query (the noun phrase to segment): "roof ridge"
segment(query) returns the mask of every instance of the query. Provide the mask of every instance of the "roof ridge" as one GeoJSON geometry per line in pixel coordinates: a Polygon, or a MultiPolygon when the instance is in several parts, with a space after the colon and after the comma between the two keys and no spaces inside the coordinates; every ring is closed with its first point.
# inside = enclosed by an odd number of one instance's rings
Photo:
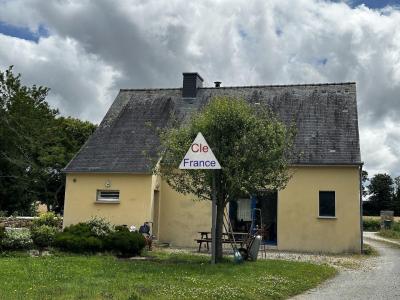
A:
{"type": "Polygon", "coordinates": [[[150,91],[167,90],[180,90],[183,88],[121,88],[120,91],[150,91]]]}
{"type": "MultiPolygon", "coordinates": [[[[314,83],[292,84],[282,84],[260,85],[256,85],[238,86],[234,86],[212,87],[201,87],[198,89],[227,89],[248,88],[252,88],[273,87],[290,87],[323,86],[336,86],[345,85],[356,84],[356,82],[333,82],[331,83],[314,83]]],[[[121,88],[120,91],[150,91],[171,90],[182,90],[182,87],[178,87],[176,88],[121,88]]]]}
{"type": "MultiPolygon", "coordinates": [[[[343,85],[356,84],[356,82],[338,82],[336,83],[314,83],[294,84],[278,84],[264,85],[260,85],[240,86],[225,86],[216,88],[216,89],[221,88],[219,89],[228,88],[252,88],[271,87],[287,87],[306,86],[330,86],[343,85]]],[[[199,89],[215,89],[215,87],[203,87],[199,89]]]]}

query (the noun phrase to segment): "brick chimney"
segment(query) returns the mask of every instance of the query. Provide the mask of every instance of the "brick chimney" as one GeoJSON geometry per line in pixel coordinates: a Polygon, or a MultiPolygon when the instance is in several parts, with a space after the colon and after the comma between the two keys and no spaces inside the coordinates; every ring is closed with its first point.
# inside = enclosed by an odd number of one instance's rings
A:
{"type": "Polygon", "coordinates": [[[182,97],[185,98],[195,98],[197,93],[197,89],[203,87],[203,79],[198,73],[194,72],[195,73],[186,72],[184,73],[183,74],[183,82],[182,97]]]}

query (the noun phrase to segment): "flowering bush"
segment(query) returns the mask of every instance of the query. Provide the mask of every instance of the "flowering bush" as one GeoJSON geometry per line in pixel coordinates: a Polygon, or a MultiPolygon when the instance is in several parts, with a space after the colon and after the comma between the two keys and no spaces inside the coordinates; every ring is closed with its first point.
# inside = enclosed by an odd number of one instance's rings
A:
{"type": "Polygon", "coordinates": [[[48,212],[43,214],[38,218],[33,221],[33,226],[40,226],[45,225],[47,226],[60,228],[62,224],[62,220],[56,214],[52,212],[48,212]]]}
{"type": "Polygon", "coordinates": [[[100,218],[94,218],[87,222],[75,224],[64,228],[64,231],[56,234],[54,242],[54,246],[61,250],[79,253],[93,253],[105,251],[110,251],[116,254],[128,257],[131,256],[139,255],[145,246],[145,240],[141,233],[134,232],[130,232],[128,228],[124,226],[113,226],[108,222],[100,218]]]}
{"type": "Polygon", "coordinates": [[[32,239],[35,246],[39,248],[45,248],[52,245],[53,243],[58,230],[56,227],[54,227],[47,225],[43,225],[39,226],[36,226],[32,227],[31,232],[32,239]]]}
{"type": "Polygon", "coordinates": [[[95,236],[100,237],[104,237],[115,231],[114,226],[109,222],[103,218],[97,217],[93,217],[93,218],[86,222],[86,223],[90,229],[90,230],[95,236]]]}
{"type": "Polygon", "coordinates": [[[32,247],[33,243],[29,229],[23,228],[19,229],[17,229],[7,230],[3,238],[0,242],[3,249],[10,250],[22,250],[29,249],[32,247]]]}

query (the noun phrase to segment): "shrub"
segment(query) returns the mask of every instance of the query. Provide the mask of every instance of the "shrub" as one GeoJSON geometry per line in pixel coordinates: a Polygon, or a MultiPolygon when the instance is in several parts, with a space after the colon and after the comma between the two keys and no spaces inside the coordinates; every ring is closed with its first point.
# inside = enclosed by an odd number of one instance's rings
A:
{"type": "Polygon", "coordinates": [[[83,236],[91,236],[92,234],[90,227],[85,223],[80,223],[72,225],[71,225],[65,228],[64,229],[64,233],[69,233],[74,235],[83,236]]]}
{"type": "Polygon", "coordinates": [[[34,220],[33,222],[33,226],[40,226],[44,225],[52,227],[56,227],[60,228],[61,226],[61,218],[57,217],[55,213],[51,212],[46,212],[48,213],[43,213],[39,218],[34,220]]]}
{"type": "Polygon", "coordinates": [[[45,248],[52,245],[54,241],[56,235],[58,231],[56,227],[54,227],[47,225],[39,225],[41,226],[36,226],[32,227],[31,232],[33,243],[39,248],[45,248]]]}
{"type": "Polygon", "coordinates": [[[77,253],[94,253],[99,252],[103,250],[103,242],[99,238],[91,236],[77,236],[70,233],[61,233],[56,235],[55,240],[53,244],[61,250],[66,251],[77,253]]]}
{"type": "Polygon", "coordinates": [[[59,233],[55,236],[54,245],[61,250],[79,253],[91,252],[92,253],[99,252],[103,250],[103,240],[95,235],[92,231],[90,226],[86,223],[78,223],[78,224],[70,226],[64,229],[64,231],[59,233]]]}
{"type": "Polygon", "coordinates": [[[380,229],[380,221],[379,219],[365,218],[367,219],[363,219],[363,227],[364,231],[379,231],[380,229]]]}
{"type": "Polygon", "coordinates": [[[1,246],[3,249],[10,250],[24,250],[29,249],[32,247],[33,243],[30,232],[28,229],[24,228],[20,229],[14,229],[6,231],[4,236],[2,240],[1,241],[1,246]]]}
{"type": "Polygon", "coordinates": [[[141,252],[145,246],[145,240],[141,233],[135,232],[130,232],[127,228],[123,227],[121,229],[110,234],[107,238],[105,243],[106,245],[106,249],[115,252],[120,255],[126,257],[135,256],[141,253],[141,252]]]}
{"type": "Polygon", "coordinates": [[[2,248],[2,243],[3,237],[4,239],[6,235],[6,231],[4,226],[0,226],[0,251],[2,248]]]}
{"type": "Polygon", "coordinates": [[[394,231],[400,232],[400,221],[396,221],[398,222],[394,222],[392,228],[393,232],[394,231]]]}
{"type": "Polygon", "coordinates": [[[114,227],[112,226],[110,222],[107,221],[103,218],[98,217],[94,217],[87,222],[86,223],[89,227],[91,231],[95,236],[100,237],[104,237],[114,231],[114,227]]]}

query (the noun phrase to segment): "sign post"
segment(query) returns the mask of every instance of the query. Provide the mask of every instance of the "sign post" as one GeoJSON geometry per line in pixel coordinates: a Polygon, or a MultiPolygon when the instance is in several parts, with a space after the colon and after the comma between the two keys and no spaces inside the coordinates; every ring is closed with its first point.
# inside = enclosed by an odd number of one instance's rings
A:
{"type": "Polygon", "coordinates": [[[211,260],[212,264],[216,264],[216,226],[217,214],[216,179],[216,170],[221,168],[219,163],[205,139],[203,135],[199,132],[190,147],[185,156],[180,164],[179,169],[212,169],[212,184],[211,188],[212,204],[212,225],[211,236],[212,240],[211,247],[212,258],[211,260]]]}

